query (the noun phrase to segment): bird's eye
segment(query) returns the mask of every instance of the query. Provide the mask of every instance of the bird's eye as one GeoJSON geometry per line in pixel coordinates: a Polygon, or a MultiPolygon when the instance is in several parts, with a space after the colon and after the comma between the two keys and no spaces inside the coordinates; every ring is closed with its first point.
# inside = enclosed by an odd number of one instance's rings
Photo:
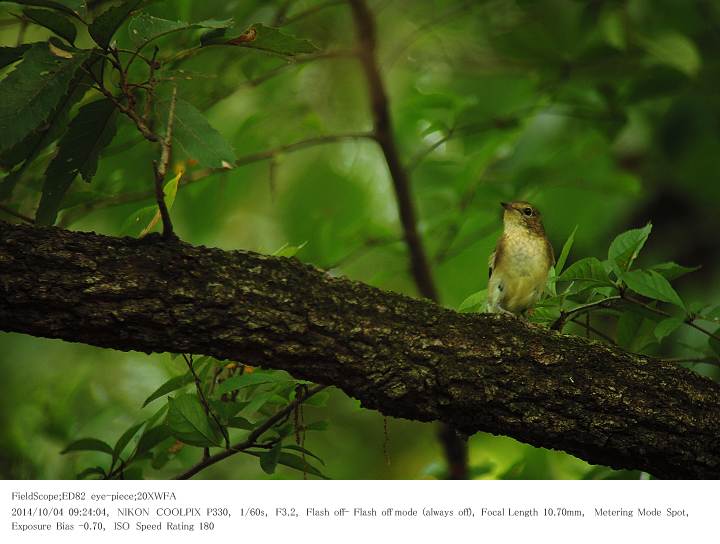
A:
{"type": "Polygon", "coordinates": [[[532,216],[533,215],[533,211],[531,208],[527,207],[523,209],[523,211],[524,215],[528,216],[532,216]]]}

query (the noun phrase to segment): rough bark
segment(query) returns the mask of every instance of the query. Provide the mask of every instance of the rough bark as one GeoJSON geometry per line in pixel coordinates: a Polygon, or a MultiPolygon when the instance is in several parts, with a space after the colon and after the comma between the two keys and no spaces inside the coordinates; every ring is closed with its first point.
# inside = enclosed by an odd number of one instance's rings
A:
{"type": "Polygon", "coordinates": [[[583,338],[563,335],[503,315],[459,314],[432,304],[329,275],[297,261],[240,251],[227,252],[149,236],[141,240],[0,223],[0,329],[124,350],[197,353],[285,370],[297,377],[335,386],[384,414],[422,421],[440,420],[468,433],[479,431],[508,435],[534,445],[563,450],[594,463],[644,470],[661,478],[716,478],[720,476],[720,385],[691,371],[583,338]]]}

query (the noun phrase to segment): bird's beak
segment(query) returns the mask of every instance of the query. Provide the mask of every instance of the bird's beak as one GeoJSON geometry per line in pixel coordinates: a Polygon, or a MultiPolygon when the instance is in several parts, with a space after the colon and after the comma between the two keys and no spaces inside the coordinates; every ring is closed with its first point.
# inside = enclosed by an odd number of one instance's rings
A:
{"type": "Polygon", "coordinates": [[[505,202],[501,202],[500,205],[506,210],[510,208],[510,204],[505,202]]]}

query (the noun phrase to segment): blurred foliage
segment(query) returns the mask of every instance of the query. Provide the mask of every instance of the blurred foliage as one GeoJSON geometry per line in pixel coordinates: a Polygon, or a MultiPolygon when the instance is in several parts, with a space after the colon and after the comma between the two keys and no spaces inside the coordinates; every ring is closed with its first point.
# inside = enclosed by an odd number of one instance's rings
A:
{"type": "MultiPolygon", "coordinates": [[[[499,200],[530,200],[541,209],[559,261],[550,283],[551,295],[534,310],[534,320],[691,366],[696,371],[718,379],[718,285],[720,258],[717,245],[720,143],[720,4],[711,0],[484,0],[376,0],[369,3],[378,23],[379,59],[388,90],[396,138],[410,174],[423,237],[443,304],[465,310],[479,309],[487,276],[487,258],[501,229],[499,200]]],[[[149,131],[166,132],[173,88],[177,89],[171,171],[165,185],[175,230],[187,242],[294,256],[336,274],[415,295],[387,166],[367,132],[372,125],[363,75],[353,54],[355,31],[347,4],[320,0],[77,2],[4,2],[0,7],[0,166],[0,202],[4,219],[17,220],[17,215],[74,229],[135,236],[162,226],[152,197],[153,161],[159,159],[158,145],[145,141],[135,122],[121,112],[120,90],[129,88],[149,131]]],[[[173,477],[201,459],[203,447],[219,452],[226,440],[239,441],[309,387],[286,375],[213,359],[127,353],[4,333],[0,337],[3,379],[0,469],[4,478],[173,477]]],[[[382,417],[333,389],[316,394],[268,433],[264,445],[209,467],[199,477],[220,478],[303,477],[302,473],[341,478],[432,478],[445,476],[444,460],[432,425],[391,419],[386,441],[382,417]]],[[[575,457],[480,433],[469,439],[471,475],[480,478],[627,478],[640,474],[590,466],[575,457]]]]}

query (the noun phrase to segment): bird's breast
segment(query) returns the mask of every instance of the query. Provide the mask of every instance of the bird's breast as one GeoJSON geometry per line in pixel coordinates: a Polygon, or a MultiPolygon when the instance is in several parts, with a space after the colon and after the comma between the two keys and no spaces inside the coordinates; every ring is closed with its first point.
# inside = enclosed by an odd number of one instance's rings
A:
{"type": "Polygon", "coordinates": [[[547,254],[547,247],[545,242],[542,238],[531,236],[513,236],[507,238],[503,256],[504,264],[503,268],[505,273],[513,276],[520,277],[539,278],[542,282],[546,276],[549,269],[549,258],[547,254]]]}

